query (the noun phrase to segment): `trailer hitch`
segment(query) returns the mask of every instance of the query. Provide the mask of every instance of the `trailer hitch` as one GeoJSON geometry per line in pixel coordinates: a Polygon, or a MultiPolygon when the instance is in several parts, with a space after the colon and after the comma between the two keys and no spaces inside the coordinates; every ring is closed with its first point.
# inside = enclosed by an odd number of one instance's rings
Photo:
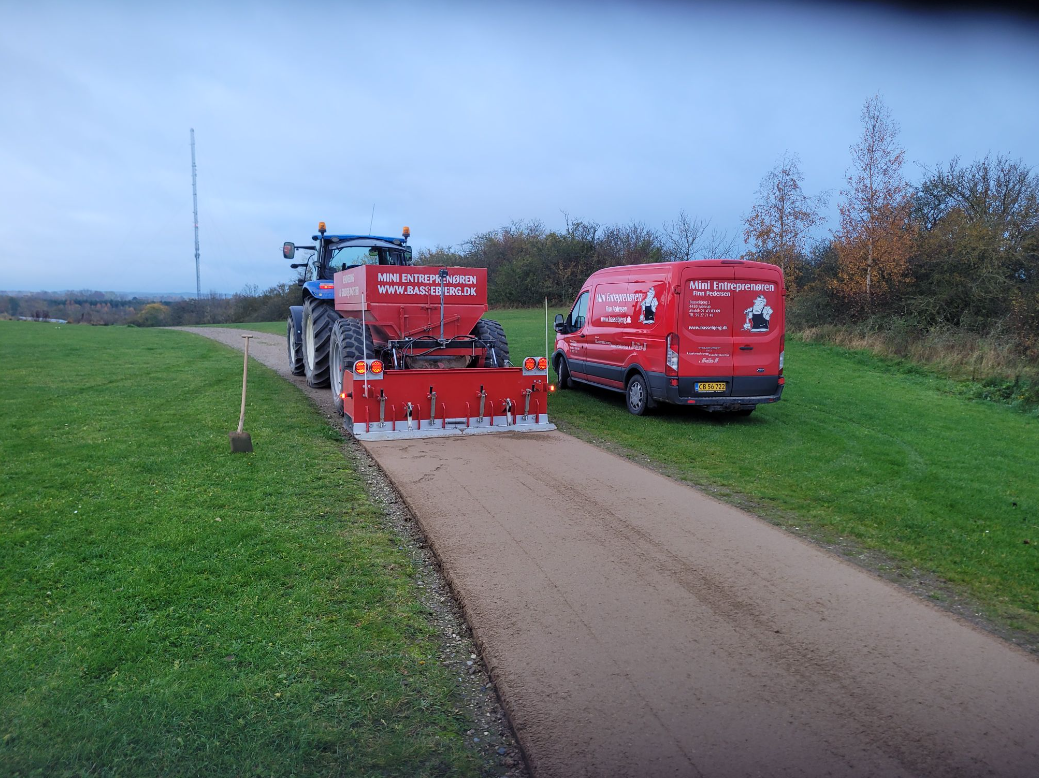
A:
{"type": "Polygon", "coordinates": [[[413,428],[412,424],[413,414],[413,405],[410,401],[404,404],[405,415],[407,424],[407,430],[411,432],[413,428]]]}
{"type": "Polygon", "coordinates": [[[510,397],[504,400],[503,406],[505,414],[506,422],[507,427],[513,425],[512,413],[513,409],[513,403],[510,397]]]}
{"type": "Polygon", "coordinates": [[[530,389],[524,389],[522,393],[524,397],[524,409],[523,418],[525,422],[529,416],[531,396],[535,390],[533,384],[530,389]]]}

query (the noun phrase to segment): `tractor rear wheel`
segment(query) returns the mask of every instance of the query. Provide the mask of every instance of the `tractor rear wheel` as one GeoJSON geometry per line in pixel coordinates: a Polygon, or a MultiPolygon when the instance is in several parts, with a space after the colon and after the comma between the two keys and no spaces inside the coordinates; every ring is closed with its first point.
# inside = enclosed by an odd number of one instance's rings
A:
{"type": "Polygon", "coordinates": [[[304,303],[302,318],[304,367],[308,385],[315,388],[322,388],[329,386],[329,358],[331,331],[335,322],[341,318],[331,303],[308,298],[304,303]]]}
{"type": "Polygon", "coordinates": [[[501,324],[494,320],[482,319],[477,322],[471,334],[486,344],[488,349],[484,359],[484,367],[505,367],[509,358],[509,348],[507,338],[501,324]]]}
{"type": "Polygon", "coordinates": [[[376,358],[375,348],[370,330],[357,319],[339,319],[333,326],[330,341],[329,376],[336,413],[344,415],[343,394],[343,379],[344,371],[351,370],[354,362],[363,359],[366,354],[369,359],[376,358]]]}
{"type": "Polygon", "coordinates": [[[292,315],[290,314],[287,321],[287,335],[288,357],[291,374],[298,376],[304,374],[304,358],[302,345],[297,335],[292,315]]]}

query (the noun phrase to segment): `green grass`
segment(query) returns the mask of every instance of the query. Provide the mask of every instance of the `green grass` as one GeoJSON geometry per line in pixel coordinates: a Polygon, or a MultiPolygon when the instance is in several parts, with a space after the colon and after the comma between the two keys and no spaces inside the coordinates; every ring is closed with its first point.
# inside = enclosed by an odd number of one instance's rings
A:
{"type": "Polygon", "coordinates": [[[0,322],[0,675],[0,772],[4,775],[472,775],[478,773],[477,759],[466,747],[455,687],[438,657],[439,645],[417,597],[412,564],[342,455],[340,439],[294,387],[257,363],[252,366],[246,425],[257,451],[251,455],[230,455],[227,432],[237,425],[241,363],[232,351],[176,331],[0,322]]]}
{"type": "Polygon", "coordinates": [[[211,327],[232,328],[250,330],[282,335],[286,335],[286,321],[280,321],[276,322],[263,322],[235,323],[208,325],[200,325],[203,326],[211,327]]]}
{"type": "MultiPolygon", "coordinates": [[[[852,539],[856,547],[877,550],[902,565],[937,575],[985,607],[992,616],[1039,639],[1039,419],[990,402],[968,400],[958,383],[860,352],[788,339],[786,349],[786,389],[780,403],[759,407],[750,418],[732,420],[667,405],[640,419],[626,412],[622,394],[596,390],[557,391],[550,404],[550,418],[584,437],[614,445],[628,455],[654,464],[676,478],[713,488],[724,498],[751,504],[756,511],[825,540],[852,539]]],[[[504,310],[489,313],[504,324],[514,357],[544,352],[544,311],[504,310]]]]}

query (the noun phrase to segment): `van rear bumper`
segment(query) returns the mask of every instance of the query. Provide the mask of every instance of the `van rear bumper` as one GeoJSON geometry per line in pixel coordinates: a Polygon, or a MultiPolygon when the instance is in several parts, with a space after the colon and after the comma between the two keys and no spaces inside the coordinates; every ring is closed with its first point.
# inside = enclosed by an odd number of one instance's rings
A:
{"type": "MultiPolygon", "coordinates": [[[[732,410],[749,409],[756,405],[776,402],[780,400],[785,386],[779,383],[774,394],[752,395],[724,395],[720,396],[702,395],[689,396],[681,394],[683,386],[670,386],[670,378],[662,374],[649,374],[651,395],[655,400],[678,405],[692,405],[713,410],[732,410]]],[[[778,381],[775,376],[771,381],[778,381]]]]}

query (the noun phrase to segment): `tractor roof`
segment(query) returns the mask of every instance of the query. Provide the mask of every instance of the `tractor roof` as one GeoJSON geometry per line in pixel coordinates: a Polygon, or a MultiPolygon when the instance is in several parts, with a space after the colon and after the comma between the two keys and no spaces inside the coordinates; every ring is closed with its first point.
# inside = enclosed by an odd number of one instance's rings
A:
{"type": "Polygon", "coordinates": [[[314,241],[323,240],[338,244],[340,244],[363,247],[401,248],[405,245],[402,238],[368,235],[332,235],[328,234],[322,235],[318,234],[311,237],[314,241]]]}

